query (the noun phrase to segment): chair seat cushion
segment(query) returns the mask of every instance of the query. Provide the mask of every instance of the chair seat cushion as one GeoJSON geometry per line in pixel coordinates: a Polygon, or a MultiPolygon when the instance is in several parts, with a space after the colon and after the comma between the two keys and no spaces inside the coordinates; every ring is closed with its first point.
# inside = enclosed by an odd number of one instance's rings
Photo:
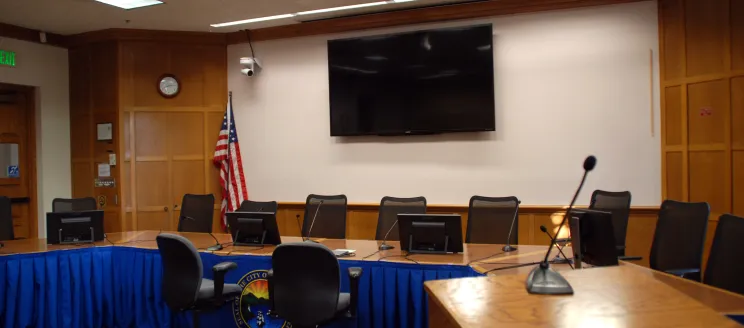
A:
{"type": "MultiPolygon", "coordinates": [[[[209,279],[202,279],[201,285],[197,296],[197,300],[206,300],[210,299],[214,297],[214,281],[209,279]]],[[[236,296],[241,294],[242,290],[240,286],[236,284],[224,284],[223,291],[223,296],[228,297],[236,296]]]]}
{"type": "Polygon", "coordinates": [[[350,300],[351,298],[349,293],[340,293],[339,296],[337,306],[337,312],[342,312],[348,310],[348,309],[350,305],[350,300]]]}

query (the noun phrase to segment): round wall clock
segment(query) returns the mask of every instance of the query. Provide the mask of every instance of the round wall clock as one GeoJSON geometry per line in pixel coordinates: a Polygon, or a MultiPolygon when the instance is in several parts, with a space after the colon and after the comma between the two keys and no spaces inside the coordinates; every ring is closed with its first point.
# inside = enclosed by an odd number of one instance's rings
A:
{"type": "Polygon", "coordinates": [[[179,94],[180,90],[180,84],[178,80],[175,75],[171,74],[164,74],[159,78],[158,83],[158,90],[161,95],[166,98],[172,98],[179,94]]]}

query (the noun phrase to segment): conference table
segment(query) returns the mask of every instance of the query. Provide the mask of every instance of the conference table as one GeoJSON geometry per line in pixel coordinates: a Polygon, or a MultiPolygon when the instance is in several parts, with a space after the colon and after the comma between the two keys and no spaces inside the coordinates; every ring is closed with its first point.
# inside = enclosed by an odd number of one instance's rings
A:
{"type": "MultiPolygon", "coordinates": [[[[560,273],[572,286],[575,294],[566,296],[531,295],[527,292],[525,283],[528,274],[535,266],[511,268],[515,265],[496,260],[479,265],[479,272],[491,271],[484,277],[429,281],[425,282],[429,305],[428,309],[430,327],[444,328],[449,327],[741,327],[744,322],[744,296],[623,261],[617,267],[586,267],[574,270],[565,264],[550,266],[560,273]]],[[[517,263],[531,263],[542,259],[544,254],[526,254],[519,257],[517,263]]]]}
{"type": "MultiPolygon", "coordinates": [[[[91,244],[69,245],[47,245],[45,239],[29,239],[6,241],[0,251],[0,323],[4,327],[175,327],[190,326],[190,315],[171,311],[164,302],[161,293],[162,269],[155,239],[159,231],[134,231],[108,234],[106,240],[91,244]]],[[[333,249],[355,249],[354,256],[340,258],[341,269],[360,266],[364,271],[360,281],[358,315],[355,320],[340,320],[333,326],[346,327],[392,327],[463,326],[459,315],[482,320],[496,310],[492,302],[484,302],[484,293],[507,296],[525,286],[520,277],[527,274],[532,266],[493,271],[489,270],[540,261],[547,246],[519,245],[516,251],[505,253],[501,251],[502,245],[465,244],[463,253],[442,255],[428,254],[405,255],[398,242],[388,241],[395,249],[378,252],[379,240],[353,240],[313,239],[333,249]],[[503,287],[501,279],[511,280],[510,289],[503,287]]],[[[202,322],[215,327],[257,327],[255,313],[267,311],[266,305],[252,304],[244,298],[246,291],[268,294],[265,272],[271,267],[271,255],[275,246],[230,246],[230,234],[213,234],[225,247],[219,251],[206,251],[216,242],[209,234],[193,233],[175,233],[188,238],[201,253],[205,278],[212,278],[211,266],[224,261],[237,262],[238,268],[226,274],[226,282],[240,284],[244,289],[244,295],[219,310],[202,314],[202,322]]],[[[744,297],[651,271],[646,268],[624,263],[618,268],[660,276],[655,278],[673,291],[720,314],[744,313],[744,297]]],[[[597,268],[569,271],[568,265],[554,265],[556,269],[562,271],[578,291],[585,272],[599,272],[608,268],[597,268]]],[[[282,320],[266,317],[265,327],[292,327],[282,320]]],[[[625,299],[639,307],[658,304],[653,301],[625,299]]],[[[286,236],[281,242],[300,242],[303,238],[286,236]]],[[[348,277],[342,274],[342,291],[348,291],[348,277]]],[[[618,310],[612,308],[594,307],[592,312],[618,310]]],[[[529,305],[516,298],[510,305],[529,305]]]]}

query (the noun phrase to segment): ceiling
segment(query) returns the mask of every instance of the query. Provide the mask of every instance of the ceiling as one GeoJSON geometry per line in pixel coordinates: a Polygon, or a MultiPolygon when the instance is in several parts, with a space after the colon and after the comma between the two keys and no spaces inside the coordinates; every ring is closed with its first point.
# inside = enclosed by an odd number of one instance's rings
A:
{"type": "MultiPolygon", "coordinates": [[[[66,35],[111,28],[120,28],[216,32],[226,32],[300,23],[299,17],[218,28],[212,28],[210,24],[221,23],[246,19],[373,2],[380,0],[164,0],[167,4],[129,10],[125,10],[91,0],[11,0],[3,2],[0,12],[0,22],[48,32],[66,35]]],[[[408,8],[469,1],[465,0],[418,0],[408,2],[303,16],[302,20],[311,20],[408,8]]]]}

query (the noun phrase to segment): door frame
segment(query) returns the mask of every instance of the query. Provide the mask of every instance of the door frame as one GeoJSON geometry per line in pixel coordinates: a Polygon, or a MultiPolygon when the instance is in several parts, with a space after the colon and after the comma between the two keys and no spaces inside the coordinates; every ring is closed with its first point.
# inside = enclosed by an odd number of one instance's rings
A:
{"type": "Polygon", "coordinates": [[[27,140],[26,163],[28,163],[28,187],[29,207],[28,238],[37,238],[39,222],[38,210],[39,198],[38,200],[37,162],[36,109],[37,105],[36,92],[36,88],[32,86],[19,85],[6,83],[0,83],[0,89],[13,90],[22,93],[26,96],[26,108],[27,140]]]}

